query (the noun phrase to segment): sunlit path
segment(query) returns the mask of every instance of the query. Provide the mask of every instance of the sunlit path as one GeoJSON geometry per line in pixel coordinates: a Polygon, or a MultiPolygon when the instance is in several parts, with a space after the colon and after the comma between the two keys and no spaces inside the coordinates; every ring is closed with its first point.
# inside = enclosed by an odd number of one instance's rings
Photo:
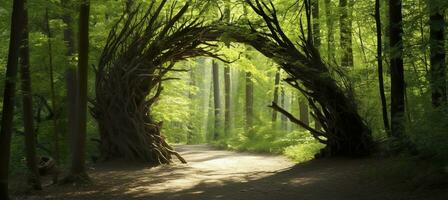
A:
{"type": "Polygon", "coordinates": [[[296,165],[281,156],[244,153],[217,150],[205,145],[181,145],[176,148],[190,162],[186,164],[178,163],[150,168],[141,164],[125,162],[108,162],[92,167],[89,172],[93,179],[94,185],[82,187],[64,186],[50,186],[42,193],[37,193],[25,199],[80,199],[155,199],[159,200],[164,199],[180,200],[197,199],[211,200],[216,199],[239,199],[243,200],[252,199],[262,200],[275,199],[364,199],[444,199],[446,193],[441,190],[436,193],[429,194],[421,191],[417,194],[390,190],[385,187],[375,185],[362,180],[362,175],[374,161],[370,159],[361,160],[331,159],[318,160],[303,164],[296,165]]]}

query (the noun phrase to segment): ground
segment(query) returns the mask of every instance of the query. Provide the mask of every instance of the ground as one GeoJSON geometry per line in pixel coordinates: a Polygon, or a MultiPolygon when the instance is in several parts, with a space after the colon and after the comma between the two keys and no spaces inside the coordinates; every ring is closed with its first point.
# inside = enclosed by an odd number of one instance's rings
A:
{"type": "Polygon", "coordinates": [[[32,200],[43,199],[86,200],[115,200],[138,199],[175,200],[291,200],[364,200],[433,199],[448,200],[448,193],[447,188],[441,188],[418,190],[409,190],[372,181],[366,175],[377,162],[373,159],[348,159],[344,158],[315,160],[297,165],[281,156],[233,152],[221,150],[217,150],[205,145],[179,145],[176,149],[189,161],[188,165],[179,163],[151,168],[143,164],[119,161],[108,162],[92,166],[88,171],[94,183],[87,186],[46,186],[42,192],[33,192],[25,196],[17,195],[12,199],[28,199],[32,200]]]}

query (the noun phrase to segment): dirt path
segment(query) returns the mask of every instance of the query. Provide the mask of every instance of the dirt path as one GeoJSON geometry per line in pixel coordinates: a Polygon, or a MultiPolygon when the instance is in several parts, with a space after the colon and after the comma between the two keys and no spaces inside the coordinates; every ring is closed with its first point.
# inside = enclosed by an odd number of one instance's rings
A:
{"type": "Polygon", "coordinates": [[[19,197],[15,199],[59,199],[68,200],[77,199],[81,200],[88,199],[100,200],[104,199],[113,200],[136,199],[175,200],[271,200],[328,200],[335,200],[394,199],[448,199],[448,194],[443,191],[435,193],[393,191],[382,186],[365,182],[361,177],[362,172],[368,169],[369,160],[328,159],[309,162],[304,164],[296,165],[283,157],[216,150],[204,145],[177,146],[177,150],[190,162],[186,164],[175,163],[177,164],[150,168],[143,165],[123,162],[111,162],[98,165],[90,169],[89,173],[93,179],[94,185],[81,187],[71,186],[50,186],[43,191],[26,197],[19,197]]]}

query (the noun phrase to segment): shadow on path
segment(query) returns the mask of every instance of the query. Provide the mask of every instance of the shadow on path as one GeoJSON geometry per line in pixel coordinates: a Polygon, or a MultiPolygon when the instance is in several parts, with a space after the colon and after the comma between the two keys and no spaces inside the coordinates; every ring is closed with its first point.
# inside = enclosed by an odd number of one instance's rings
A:
{"type": "Polygon", "coordinates": [[[343,200],[412,199],[435,199],[446,200],[448,196],[446,189],[431,193],[415,192],[392,191],[384,186],[371,184],[361,178],[363,174],[375,160],[371,159],[356,160],[344,159],[322,159],[296,165],[280,156],[273,156],[216,150],[204,145],[181,145],[176,148],[190,163],[186,165],[182,164],[168,165],[150,168],[142,164],[125,162],[109,162],[98,165],[89,172],[94,181],[93,185],[84,187],[62,186],[55,186],[47,188],[42,192],[24,197],[17,197],[17,199],[61,199],[66,200],[77,199],[81,200],[86,199],[99,200],[106,199],[115,200],[136,199],[177,200],[286,200],[343,200]]]}

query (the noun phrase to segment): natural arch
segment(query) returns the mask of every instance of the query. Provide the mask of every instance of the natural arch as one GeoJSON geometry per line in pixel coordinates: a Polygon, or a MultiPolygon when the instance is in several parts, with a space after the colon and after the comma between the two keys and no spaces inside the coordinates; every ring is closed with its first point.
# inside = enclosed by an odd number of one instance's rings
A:
{"type": "Polygon", "coordinates": [[[96,71],[96,96],[92,109],[93,116],[97,119],[100,131],[102,153],[105,158],[118,157],[141,160],[153,163],[169,163],[173,154],[180,157],[165,141],[160,133],[161,125],[151,117],[151,107],[157,100],[163,89],[162,84],[166,79],[165,74],[173,69],[174,64],[178,61],[197,56],[208,56],[218,58],[214,53],[214,45],[208,42],[223,39],[250,45],[266,56],[274,60],[289,76],[285,81],[303,93],[308,99],[314,113],[314,117],[319,120],[323,127],[322,131],[308,127],[286,111],[274,104],[272,108],[288,116],[292,121],[306,127],[317,140],[327,145],[323,153],[327,155],[365,155],[370,153],[372,142],[370,130],[359,115],[349,88],[343,85],[343,81],[336,81],[336,74],[342,80],[344,76],[333,71],[322,59],[310,40],[303,33],[299,45],[295,45],[283,32],[277,20],[275,9],[269,9],[257,1],[246,0],[252,9],[263,19],[268,29],[265,30],[250,26],[223,24],[218,23],[206,25],[196,18],[184,17],[189,5],[185,5],[168,20],[162,20],[159,16],[165,5],[166,0],[158,4],[153,2],[143,15],[140,7],[123,15],[111,31],[96,71]]]}

